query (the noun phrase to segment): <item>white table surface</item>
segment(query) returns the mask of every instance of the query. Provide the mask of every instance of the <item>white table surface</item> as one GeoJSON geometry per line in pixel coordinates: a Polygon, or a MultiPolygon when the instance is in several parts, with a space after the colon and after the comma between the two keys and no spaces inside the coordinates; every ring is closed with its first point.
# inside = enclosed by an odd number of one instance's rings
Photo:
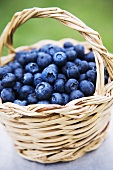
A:
{"type": "Polygon", "coordinates": [[[87,154],[80,158],[74,161],[62,163],[48,164],[42,164],[26,160],[20,157],[16,152],[13,146],[12,142],[10,138],[4,130],[2,126],[0,124],[0,170],[113,170],[113,117],[112,115],[110,126],[108,132],[108,136],[100,148],[87,154]]]}

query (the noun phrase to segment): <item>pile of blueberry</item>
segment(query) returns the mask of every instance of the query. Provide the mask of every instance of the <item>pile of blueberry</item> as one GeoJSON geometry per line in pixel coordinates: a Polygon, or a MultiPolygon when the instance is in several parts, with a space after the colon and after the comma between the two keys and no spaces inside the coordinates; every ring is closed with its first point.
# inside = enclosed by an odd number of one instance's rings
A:
{"type": "MultiPolygon", "coordinates": [[[[70,101],[76,99],[86,96],[90,96],[94,94],[95,90],[97,72],[96,71],[95,57],[92,51],[89,51],[86,55],[84,52],[84,46],[79,44],[75,46],[70,42],[65,42],[63,46],[64,47],[60,47],[55,45],[49,44],[42,46],[39,50],[35,49],[28,51],[22,51],[18,52],[15,56],[14,61],[9,62],[7,65],[0,67],[0,95],[3,102],[12,102],[16,104],[22,105],[37,104],[57,104],[64,105],[70,101]]],[[[105,84],[109,83],[108,82],[108,73],[105,67],[105,84]]]]}

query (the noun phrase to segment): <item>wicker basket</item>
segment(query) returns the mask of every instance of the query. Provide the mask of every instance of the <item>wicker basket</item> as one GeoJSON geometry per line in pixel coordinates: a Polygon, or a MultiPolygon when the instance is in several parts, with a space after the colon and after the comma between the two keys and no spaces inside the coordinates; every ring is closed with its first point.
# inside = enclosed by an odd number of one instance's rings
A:
{"type": "MultiPolygon", "coordinates": [[[[14,33],[17,28],[31,18],[46,18],[44,17],[53,18],[58,20],[67,26],[73,29],[78,31],[87,41],[82,43],[84,46],[86,51],[92,49],[94,53],[96,61],[97,73],[96,89],[93,96],[77,99],[70,102],[64,106],[49,104],[50,105],[38,104],[34,104],[26,106],[19,106],[10,102],[4,103],[0,100],[0,120],[11,137],[18,153],[23,157],[27,159],[43,163],[50,163],[62,161],[69,161],[74,160],[82,156],[87,152],[94,150],[99,147],[105,138],[107,129],[110,121],[110,113],[113,102],[113,57],[109,55],[106,49],[103,45],[100,37],[98,33],[84,24],[83,22],[76,17],[66,11],[62,10],[58,8],[33,8],[24,10],[15,14],[4,30],[1,36],[0,41],[0,53],[2,56],[2,50],[5,45],[9,50],[9,54],[6,56],[1,58],[1,65],[7,64],[9,61],[13,60],[15,53],[20,50],[28,50],[34,48],[38,48],[45,44],[50,43],[56,44],[60,46],[64,43],[67,39],[59,40],[61,41],[43,40],[36,44],[29,46],[20,47],[16,49],[13,48],[13,43],[12,38],[14,33]],[[104,64],[105,64],[109,73],[110,79],[108,84],[104,87],[104,64]]],[[[68,40],[76,44],[81,43],[69,38],[68,40]]]]}

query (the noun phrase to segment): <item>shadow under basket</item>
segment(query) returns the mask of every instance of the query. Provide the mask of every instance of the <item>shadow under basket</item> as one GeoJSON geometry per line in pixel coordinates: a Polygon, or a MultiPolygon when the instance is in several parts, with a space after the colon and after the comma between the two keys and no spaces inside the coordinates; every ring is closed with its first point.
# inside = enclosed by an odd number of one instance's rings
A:
{"type": "Polygon", "coordinates": [[[64,106],[51,104],[34,104],[26,106],[20,106],[16,104],[8,102],[3,104],[1,99],[0,104],[0,121],[4,126],[6,130],[12,139],[18,154],[27,159],[43,163],[50,163],[62,161],[69,161],[74,160],[80,157],[86,153],[93,150],[97,149],[101,144],[105,138],[108,127],[110,120],[110,113],[113,102],[113,56],[108,53],[106,49],[103,45],[100,37],[98,33],[87,26],[81,21],[79,19],[68,12],[57,8],[33,8],[24,10],[15,14],[4,30],[1,36],[0,41],[0,53],[2,56],[2,50],[5,45],[9,50],[10,54],[4,57],[1,57],[1,65],[4,65],[11,61],[14,57],[16,52],[20,50],[29,50],[33,48],[39,48],[44,45],[50,43],[62,46],[64,42],[69,41],[75,45],[79,43],[83,44],[86,52],[92,49],[95,56],[96,63],[97,73],[96,89],[94,95],[89,97],[85,97],[71,101],[64,106]],[[71,28],[79,31],[81,35],[85,38],[87,42],[79,42],[72,39],[63,39],[59,41],[45,40],[40,41],[36,44],[29,46],[20,47],[16,49],[13,48],[12,38],[13,34],[17,28],[31,18],[38,18],[42,18],[46,17],[53,18],[61,22],[71,28]],[[104,85],[104,65],[105,65],[109,73],[110,80],[107,85],[104,85]]]}

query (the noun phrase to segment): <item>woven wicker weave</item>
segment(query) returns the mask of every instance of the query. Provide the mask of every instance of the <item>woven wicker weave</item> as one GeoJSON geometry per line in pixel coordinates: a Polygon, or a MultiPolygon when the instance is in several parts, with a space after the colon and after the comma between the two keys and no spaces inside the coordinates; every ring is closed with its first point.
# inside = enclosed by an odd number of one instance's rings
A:
{"type": "MultiPolygon", "coordinates": [[[[109,55],[106,49],[103,45],[100,37],[98,33],[92,29],[88,27],[81,21],[76,17],[66,11],[62,10],[58,8],[33,8],[24,10],[15,14],[4,30],[1,36],[0,41],[0,53],[2,56],[2,50],[5,45],[8,48],[10,53],[6,56],[1,58],[1,65],[5,64],[12,60],[13,60],[15,53],[21,49],[26,50],[31,49],[35,47],[38,48],[45,44],[50,43],[56,44],[60,46],[64,43],[67,39],[59,40],[61,41],[44,40],[34,45],[21,47],[14,49],[13,44],[12,38],[14,33],[17,28],[31,18],[53,18],[60,21],[67,26],[71,28],[80,32],[87,42],[82,42],[87,52],[91,47],[95,55],[97,70],[97,78],[95,94],[93,96],[77,99],[70,102],[64,106],[56,105],[49,104],[49,105],[40,104],[36,104],[25,106],[19,106],[10,102],[4,103],[0,100],[0,120],[11,137],[18,153],[23,157],[27,159],[44,163],[51,163],[61,161],[70,161],[79,158],[87,152],[91,151],[99,147],[106,136],[107,129],[110,121],[110,111],[113,104],[113,57],[109,55]],[[104,87],[104,64],[105,64],[109,73],[110,77],[109,83],[104,87]]],[[[68,39],[75,44],[81,43],[71,39],[68,39]]]]}

